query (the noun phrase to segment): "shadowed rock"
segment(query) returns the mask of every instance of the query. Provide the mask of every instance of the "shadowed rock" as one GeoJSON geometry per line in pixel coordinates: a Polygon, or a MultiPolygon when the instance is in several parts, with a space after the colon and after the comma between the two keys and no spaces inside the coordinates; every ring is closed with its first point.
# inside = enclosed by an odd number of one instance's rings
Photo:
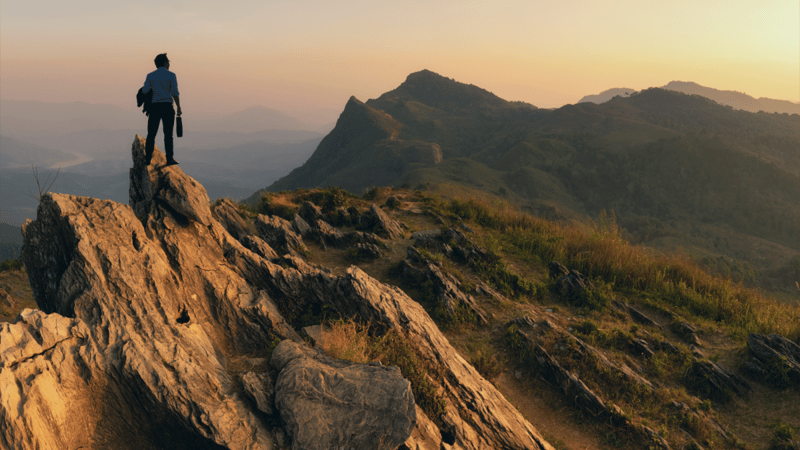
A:
{"type": "Polygon", "coordinates": [[[403,232],[399,225],[396,221],[390,219],[383,210],[373,203],[369,210],[360,216],[358,224],[360,228],[373,231],[375,234],[384,235],[390,239],[395,239],[403,236],[403,232]]]}
{"type": "Polygon", "coordinates": [[[239,214],[238,209],[229,199],[223,199],[218,205],[213,208],[214,214],[218,220],[234,238],[241,241],[244,237],[249,235],[250,233],[245,222],[239,214]]]}
{"type": "Polygon", "coordinates": [[[384,449],[393,450],[408,439],[416,424],[416,412],[410,383],[403,378],[398,368],[360,364],[327,357],[321,350],[308,348],[289,341],[283,341],[274,351],[271,362],[274,368],[279,371],[275,391],[275,403],[292,437],[292,449],[297,450],[326,450],[336,448],[375,450],[384,449]]]}
{"type": "Polygon", "coordinates": [[[752,356],[746,364],[747,369],[757,375],[758,379],[782,388],[800,385],[800,346],[789,340],[779,335],[767,335],[751,333],[748,338],[748,346],[752,356]]]}
{"type": "Polygon", "coordinates": [[[271,247],[281,252],[285,252],[297,257],[303,257],[308,250],[301,238],[294,230],[291,223],[280,217],[276,216],[268,216],[259,214],[254,223],[254,224],[262,239],[271,247]]]}
{"type": "Polygon", "coordinates": [[[710,361],[696,359],[684,376],[684,381],[688,388],[698,393],[703,396],[723,403],[729,401],[734,394],[743,397],[752,390],[748,383],[738,375],[710,361]]]}

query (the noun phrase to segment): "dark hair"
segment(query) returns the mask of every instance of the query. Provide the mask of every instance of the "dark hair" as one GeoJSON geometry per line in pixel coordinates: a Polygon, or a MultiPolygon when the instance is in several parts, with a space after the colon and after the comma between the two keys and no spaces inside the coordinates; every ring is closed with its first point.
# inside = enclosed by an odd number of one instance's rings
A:
{"type": "Polygon", "coordinates": [[[164,67],[169,61],[166,53],[161,54],[157,55],[154,61],[157,68],[164,67]]]}

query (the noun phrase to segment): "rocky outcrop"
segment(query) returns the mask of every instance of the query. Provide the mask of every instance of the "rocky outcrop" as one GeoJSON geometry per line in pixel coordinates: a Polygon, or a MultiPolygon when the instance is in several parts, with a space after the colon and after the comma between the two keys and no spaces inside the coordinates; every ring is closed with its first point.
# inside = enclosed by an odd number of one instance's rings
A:
{"type": "Polygon", "coordinates": [[[695,359],[690,367],[687,371],[684,377],[684,381],[689,389],[700,394],[701,396],[721,402],[728,402],[734,394],[743,397],[752,390],[748,383],[738,375],[731,371],[711,361],[699,359],[695,359]]]}
{"type": "Polygon", "coordinates": [[[390,239],[395,239],[403,236],[403,232],[400,226],[396,221],[392,220],[377,205],[372,204],[369,210],[362,214],[359,219],[358,226],[363,229],[371,231],[376,234],[381,235],[390,239]]]}
{"type": "Polygon", "coordinates": [[[288,255],[276,263],[243,245],[212,215],[204,190],[177,166],[163,166],[164,156],[156,150],[153,165],[143,165],[144,139],[134,139],[130,206],[109,201],[59,194],[43,195],[36,221],[25,223],[22,257],[40,311],[24,311],[14,324],[1,324],[0,342],[0,447],[19,449],[47,448],[120,449],[241,449],[304,448],[305,424],[284,427],[278,417],[291,417],[291,403],[283,399],[288,387],[268,375],[266,363],[278,341],[301,342],[294,320],[311,309],[324,306],[373,327],[376,332],[393,331],[413,343],[424,367],[435,367],[440,376],[429,380],[445,400],[441,414],[430,418],[415,406],[416,424],[401,448],[507,449],[547,449],[551,448],[525,419],[453,349],[424,310],[398,289],[378,282],[354,266],[341,277],[288,255]]]}
{"type": "Polygon", "coordinates": [[[239,214],[238,209],[229,199],[223,199],[220,203],[213,208],[213,213],[218,220],[234,238],[241,241],[246,236],[250,235],[246,222],[242,218],[239,214]]]}
{"type": "Polygon", "coordinates": [[[426,260],[415,247],[407,247],[408,258],[400,262],[398,269],[407,282],[424,288],[428,284],[439,304],[444,315],[451,321],[463,321],[466,315],[475,317],[469,322],[475,322],[481,324],[487,323],[487,315],[472,295],[462,292],[459,287],[461,283],[455,278],[449,274],[437,263],[426,260]],[[422,265],[422,269],[415,267],[415,265],[422,265]]]}
{"type": "Polygon", "coordinates": [[[279,371],[275,388],[275,402],[289,433],[293,438],[293,448],[324,450],[339,448],[373,450],[393,450],[408,439],[416,424],[416,413],[414,399],[409,382],[403,378],[398,367],[385,367],[377,363],[367,365],[334,359],[326,356],[321,350],[309,348],[286,340],[278,346],[272,356],[271,364],[279,371]]]}
{"type": "Polygon", "coordinates": [[[748,347],[752,356],[745,364],[745,368],[758,379],[781,388],[793,386],[800,386],[800,346],[789,340],[779,335],[766,335],[753,333],[748,336],[748,347]]]}
{"type": "Polygon", "coordinates": [[[296,257],[303,257],[308,250],[300,236],[295,231],[291,223],[281,217],[259,214],[254,223],[254,224],[262,239],[271,247],[281,252],[289,254],[296,257]]]}
{"type": "Polygon", "coordinates": [[[640,424],[632,423],[621,408],[615,404],[607,401],[593,390],[571,370],[559,362],[559,358],[581,360],[581,370],[591,371],[588,367],[596,366],[596,372],[610,377],[619,390],[639,392],[639,395],[652,395],[655,389],[651,383],[635,373],[626,365],[613,363],[600,352],[547,319],[537,321],[527,315],[513,320],[507,324],[507,338],[535,372],[548,382],[560,388],[564,395],[576,404],[579,408],[589,412],[593,415],[606,418],[617,426],[629,428],[643,441],[656,448],[669,449],[668,443],[653,430],[640,424]],[[543,343],[552,342],[554,335],[559,343],[553,347],[562,355],[552,354],[544,348],[543,343]]]}

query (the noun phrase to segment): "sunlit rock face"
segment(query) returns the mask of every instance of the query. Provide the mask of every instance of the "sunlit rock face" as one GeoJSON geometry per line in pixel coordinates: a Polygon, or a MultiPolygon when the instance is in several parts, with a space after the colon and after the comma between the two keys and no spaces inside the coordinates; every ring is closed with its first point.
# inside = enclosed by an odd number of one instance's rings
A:
{"type": "MultiPolygon", "coordinates": [[[[369,421],[347,421],[348,431],[333,427],[313,431],[345,448],[380,448],[380,442],[411,449],[551,448],[521,415],[453,349],[422,308],[398,289],[378,282],[354,266],[340,277],[291,255],[279,256],[262,236],[253,235],[232,214],[232,205],[222,203],[220,212],[211,209],[205,189],[176,166],[165,166],[164,156],[156,149],[151,166],[143,165],[144,140],[137,136],[133,143],[130,176],[130,205],[62,194],[43,195],[36,220],[25,224],[22,257],[40,310],[24,310],[13,324],[0,325],[0,447],[18,449],[215,449],[313,448],[305,422],[292,420],[298,410],[325,415],[310,402],[301,406],[293,398],[288,368],[319,359],[328,362],[317,369],[335,378],[335,370],[370,374],[379,378],[357,375],[348,382],[355,393],[380,385],[396,426],[382,431],[369,421]],[[309,308],[325,304],[343,315],[407,337],[427,363],[439,366],[444,375],[437,387],[448,400],[443,416],[430,419],[414,404],[408,383],[395,369],[330,362],[328,357],[310,358],[291,321],[309,308]],[[283,359],[270,362],[273,348],[281,341],[283,359]],[[287,358],[285,350],[293,342],[294,352],[304,358],[287,358]]],[[[371,401],[346,405],[335,415],[353,418],[377,405],[371,401]]]]}

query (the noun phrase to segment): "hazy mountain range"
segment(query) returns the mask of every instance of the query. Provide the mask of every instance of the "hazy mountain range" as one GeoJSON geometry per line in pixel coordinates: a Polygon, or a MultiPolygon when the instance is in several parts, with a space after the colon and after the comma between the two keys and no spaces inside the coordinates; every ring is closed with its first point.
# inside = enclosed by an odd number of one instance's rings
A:
{"type": "MultiPolygon", "coordinates": [[[[333,129],[306,163],[266,189],[274,192],[287,189],[338,186],[359,194],[372,186],[395,185],[423,186],[429,185],[477,191],[508,198],[537,213],[561,220],[580,220],[612,210],[626,238],[661,249],[686,251],[721,273],[754,283],[778,283],[787,289],[793,285],[798,264],[798,171],[797,132],[800,115],[740,111],[700,96],[654,88],[599,104],[581,103],[552,110],[537,109],[531,105],[503,100],[487,91],[425,71],[412,74],[398,88],[364,103],[352,97],[333,129]]],[[[254,204],[258,193],[247,200],[254,204]]]]}
{"type": "MultiPolygon", "coordinates": [[[[146,116],[138,110],[127,110],[116,106],[78,102],[66,103],[2,100],[0,111],[0,221],[18,225],[28,218],[34,218],[38,188],[32,173],[32,165],[39,170],[41,181],[61,168],[52,191],[110,199],[124,203],[128,201],[128,170],[130,166],[130,146],[136,134],[146,135],[146,116]]],[[[303,163],[314,150],[325,132],[333,126],[305,121],[268,108],[255,107],[214,118],[208,116],[195,120],[193,114],[184,114],[184,136],[175,140],[175,153],[183,168],[204,184],[211,198],[229,197],[235,199],[243,198],[303,163]]],[[[160,131],[155,144],[163,150],[163,135],[160,131]]]]}
{"type": "MultiPolygon", "coordinates": [[[[761,97],[757,99],[744,93],[735,91],[725,91],[703,86],[693,82],[673,81],[660,88],[680,92],[687,94],[698,95],[715,101],[720,104],[751,112],[757,112],[762,111],[770,113],[784,113],[795,114],[800,113],[800,104],[784,100],[779,100],[761,97]]],[[[637,90],[626,88],[613,88],[596,95],[588,95],[582,98],[578,103],[591,102],[598,104],[603,103],[616,96],[627,97],[637,90]]]]}

